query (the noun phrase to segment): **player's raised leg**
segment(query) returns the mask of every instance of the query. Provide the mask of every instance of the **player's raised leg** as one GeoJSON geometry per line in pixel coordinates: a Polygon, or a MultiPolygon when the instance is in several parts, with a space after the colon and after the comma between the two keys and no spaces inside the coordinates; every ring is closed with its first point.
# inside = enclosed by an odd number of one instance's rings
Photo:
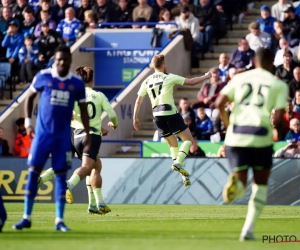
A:
{"type": "Polygon", "coordinates": [[[0,233],[2,232],[2,228],[4,227],[5,222],[7,218],[7,216],[3,201],[2,196],[0,191],[0,233]]]}
{"type": "Polygon", "coordinates": [[[55,173],[53,169],[54,168],[51,168],[47,169],[43,174],[42,173],[38,179],[38,188],[39,188],[46,182],[54,179],[55,177],[55,173]]]}

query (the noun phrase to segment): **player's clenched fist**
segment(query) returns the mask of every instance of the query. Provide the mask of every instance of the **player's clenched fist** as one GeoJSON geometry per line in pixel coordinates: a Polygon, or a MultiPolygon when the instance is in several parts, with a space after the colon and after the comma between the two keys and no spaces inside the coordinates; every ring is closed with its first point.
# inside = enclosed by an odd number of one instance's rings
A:
{"type": "Polygon", "coordinates": [[[114,125],[113,122],[108,122],[108,126],[113,129],[116,129],[118,127],[114,125]]]}

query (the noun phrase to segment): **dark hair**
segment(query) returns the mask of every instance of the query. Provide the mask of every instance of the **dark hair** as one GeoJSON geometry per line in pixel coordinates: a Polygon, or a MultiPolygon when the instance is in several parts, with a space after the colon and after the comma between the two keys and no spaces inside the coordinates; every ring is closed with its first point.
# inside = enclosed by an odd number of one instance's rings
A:
{"type": "Polygon", "coordinates": [[[183,97],[182,99],[181,97],[181,100],[188,101],[188,98],[187,97],[183,97]]]}
{"type": "Polygon", "coordinates": [[[168,11],[170,14],[170,19],[171,17],[171,13],[168,9],[164,8],[160,10],[159,15],[159,21],[166,21],[162,19],[164,18],[163,17],[164,13],[168,11]]]}
{"type": "Polygon", "coordinates": [[[0,127],[0,130],[4,130],[3,127],[0,127]]]}
{"type": "Polygon", "coordinates": [[[260,47],[256,52],[256,56],[257,60],[262,67],[265,68],[269,68],[271,64],[272,66],[273,64],[274,58],[274,54],[272,50],[265,48],[260,47]]]}
{"type": "Polygon", "coordinates": [[[25,122],[25,118],[20,118],[16,120],[16,125],[19,126],[24,125],[25,122]]]}
{"type": "Polygon", "coordinates": [[[33,14],[34,13],[32,8],[29,6],[25,8],[23,12],[23,14],[26,13],[31,14],[29,13],[33,14]]]}
{"type": "Polygon", "coordinates": [[[289,50],[285,50],[283,55],[284,57],[288,56],[293,57],[293,55],[291,51],[289,50]]]}
{"type": "Polygon", "coordinates": [[[33,40],[32,36],[30,35],[26,35],[24,39],[25,40],[29,39],[32,40],[33,40]]]}
{"type": "Polygon", "coordinates": [[[78,67],[76,70],[76,74],[82,78],[82,79],[86,84],[89,83],[93,80],[94,76],[94,70],[92,68],[88,67],[78,67]]]}
{"type": "Polygon", "coordinates": [[[71,56],[71,52],[70,47],[69,47],[65,45],[62,45],[58,46],[55,50],[55,54],[59,52],[65,53],[71,56]]]}

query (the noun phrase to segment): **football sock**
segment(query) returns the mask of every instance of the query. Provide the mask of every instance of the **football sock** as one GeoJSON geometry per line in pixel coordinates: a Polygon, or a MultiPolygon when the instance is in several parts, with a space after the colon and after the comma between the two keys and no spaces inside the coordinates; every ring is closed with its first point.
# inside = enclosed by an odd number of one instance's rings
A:
{"type": "Polygon", "coordinates": [[[71,191],[80,181],[80,179],[79,175],[75,174],[74,173],[68,181],[67,180],[68,187],[71,191]]]}
{"type": "Polygon", "coordinates": [[[47,169],[40,177],[42,179],[42,183],[44,183],[51,180],[55,178],[55,174],[53,169],[51,168],[47,169]]]}
{"type": "Polygon", "coordinates": [[[95,207],[97,205],[96,202],[93,190],[90,183],[90,176],[87,176],[86,179],[86,185],[88,192],[89,204],[90,206],[94,206],[95,207]]]}
{"type": "Polygon", "coordinates": [[[0,228],[2,224],[6,221],[7,217],[6,211],[4,205],[1,194],[0,192],[0,228]]]}
{"type": "Polygon", "coordinates": [[[60,173],[62,174],[57,174],[55,180],[55,189],[56,207],[56,218],[55,222],[56,224],[62,221],[63,221],[64,211],[66,199],[65,197],[66,191],[66,173],[60,173]]]}
{"type": "Polygon", "coordinates": [[[177,162],[181,164],[182,164],[184,160],[187,156],[192,145],[192,142],[187,140],[188,141],[184,141],[181,145],[179,149],[179,151],[176,161],[177,162]]]}
{"type": "Polygon", "coordinates": [[[248,205],[248,210],[245,223],[242,230],[242,235],[246,235],[248,233],[253,233],[254,227],[261,213],[263,208],[266,204],[268,191],[268,186],[266,185],[261,185],[253,184],[252,187],[252,192],[248,205]]]}
{"type": "Polygon", "coordinates": [[[246,191],[246,189],[243,183],[238,179],[237,182],[237,193],[236,198],[242,198],[244,195],[246,191]]]}
{"type": "Polygon", "coordinates": [[[105,204],[102,197],[102,192],[101,188],[97,188],[93,190],[95,198],[96,198],[97,206],[100,206],[105,204]]]}
{"type": "Polygon", "coordinates": [[[39,172],[31,169],[29,169],[29,173],[27,182],[26,187],[26,193],[24,201],[24,214],[23,218],[26,219],[30,220],[31,219],[30,217],[32,213],[33,206],[35,197],[37,193],[38,181],[37,181],[40,174],[39,172]]]}
{"type": "Polygon", "coordinates": [[[178,155],[178,151],[179,151],[178,147],[170,147],[170,151],[172,160],[175,161],[178,155]]]}

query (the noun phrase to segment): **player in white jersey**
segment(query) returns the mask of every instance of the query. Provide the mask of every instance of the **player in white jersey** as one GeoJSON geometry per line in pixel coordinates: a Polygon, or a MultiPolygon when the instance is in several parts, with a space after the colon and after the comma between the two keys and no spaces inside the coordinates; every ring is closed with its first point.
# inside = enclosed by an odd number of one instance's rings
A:
{"type": "MultiPolygon", "coordinates": [[[[86,176],[86,182],[89,198],[89,206],[88,211],[89,213],[104,214],[111,211],[109,207],[104,202],[102,196],[102,183],[101,170],[102,166],[98,154],[101,145],[102,125],[101,119],[102,113],[102,108],[106,111],[110,119],[108,126],[114,129],[116,128],[118,123],[116,113],[115,113],[105,95],[101,92],[97,92],[92,89],[93,85],[93,79],[94,71],[88,67],[80,67],[76,69],[77,76],[78,74],[86,84],[85,90],[87,99],[87,106],[89,118],[91,141],[91,148],[86,152],[83,151],[86,134],[83,130],[83,126],[79,119],[81,119],[77,104],[75,105],[73,113],[74,118],[70,127],[74,128],[74,139],[72,143],[78,156],[83,162],[82,167],[77,169],[72,176],[67,182],[68,189],[66,195],[66,201],[72,205],[73,201],[72,189],[86,176]]],[[[45,182],[54,178],[54,174],[53,170],[49,169],[41,177],[39,181],[40,185],[45,182]]]]}
{"type": "Polygon", "coordinates": [[[252,168],[254,177],[252,187],[252,193],[249,200],[247,217],[240,236],[240,241],[256,239],[253,234],[255,224],[267,200],[268,186],[268,180],[272,165],[273,141],[273,130],[270,121],[272,110],[275,110],[275,127],[279,126],[283,121],[283,117],[288,96],[288,85],[271,74],[274,58],[273,52],[269,49],[259,48],[256,53],[255,62],[256,69],[236,75],[227,86],[223,88],[216,102],[218,108],[222,119],[227,129],[225,143],[226,156],[233,171],[230,175],[228,181],[223,190],[223,199],[228,204],[236,198],[240,198],[244,196],[247,186],[247,178],[248,168],[252,168]],[[225,105],[230,102],[234,102],[234,107],[229,119],[225,110],[225,105]]]}
{"type": "Polygon", "coordinates": [[[138,132],[139,128],[138,114],[144,97],[147,93],[151,102],[155,126],[156,124],[160,136],[165,138],[164,139],[168,142],[170,149],[172,160],[173,158],[172,170],[179,172],[182,176],[184,185],[187,186],[191,185],[191,181],[189,179],[189,174],[183,167],[183,162],[188,154],[192,144],[193,138],[189,129],[178,112],[174,102],[173,91],[174,86],[179,85],[188,85],[193,86],[211,77],[210,71],[203,76],[189,79],[176,75],[166,73],[166,64],[164,55],[160,54],[153,57],[152,62],[152,66],[154,67],[155,73],[146,78],[141,85],[135,105],[134,110],[133,126],[138,132]],[[179,149],[177,139],[175,135],[177,135],[183,142],[179,149]]]}

